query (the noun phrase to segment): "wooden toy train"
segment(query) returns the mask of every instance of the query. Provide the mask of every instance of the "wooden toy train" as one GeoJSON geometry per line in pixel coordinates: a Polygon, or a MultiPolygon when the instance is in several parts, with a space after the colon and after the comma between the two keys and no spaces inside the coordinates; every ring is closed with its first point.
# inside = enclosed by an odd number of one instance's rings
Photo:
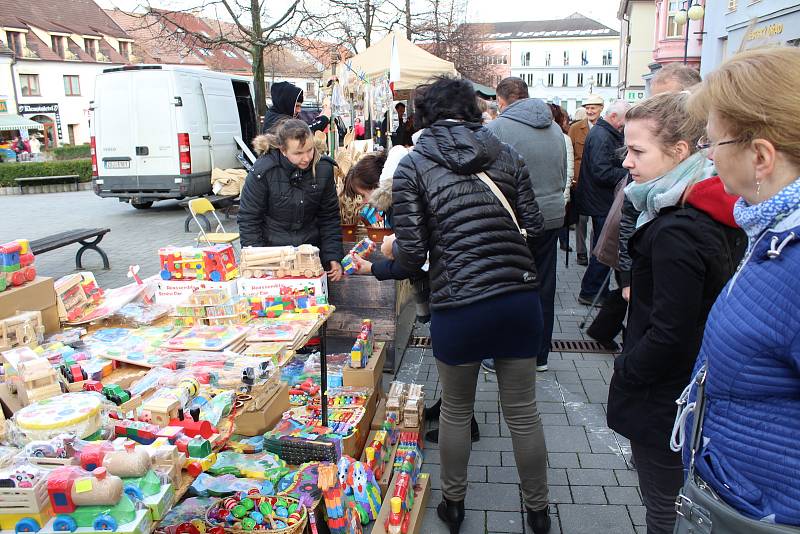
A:
{"type": "Polygon", "coordinates": [[[319,256],[319,249],[311,245],[305,244],[296,247],[291,246],[271,247],[246,247],[242,249],[241,254],[240,270],[242,278],[253,278],[276,277],[281,278],[290,276],[311,278],[320,276],[324,271],[319,256]]]}
{"type": "Polygon", "coordinates": [[[27,282],[33,281],[36,276],[36,270],[34,264],[34,256],[30,250],[29,241],[21,239],[0,245],[0,292],[8,288],[20,286],[27,282]]]}

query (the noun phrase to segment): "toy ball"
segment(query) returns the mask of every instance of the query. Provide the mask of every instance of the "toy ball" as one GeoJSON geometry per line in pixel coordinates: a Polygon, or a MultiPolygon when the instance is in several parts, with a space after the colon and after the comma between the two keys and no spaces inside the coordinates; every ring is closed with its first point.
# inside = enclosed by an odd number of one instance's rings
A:
{"type": "Polygon", "coordinates": [[[226,520],[230,515],[230,511],[226,509],[222,508],[218,509],[216,514],[218,519],[222,521],[226,520]]]}
{"type": "Polygon", "coordinates": [[[262,502],[260,506],[259,505],[259,510],[262,514],[266,516],[269,515],[273,515],[273,509],[270,503],[268,502],[262,502]]]}
{"type": "Polygon", "coordinates": [[[231,511],[232,515],[237,518],[241,518],[245,516],[247,514],[247,510],[245,506],[241,505],[236,505],[231,511]]]}

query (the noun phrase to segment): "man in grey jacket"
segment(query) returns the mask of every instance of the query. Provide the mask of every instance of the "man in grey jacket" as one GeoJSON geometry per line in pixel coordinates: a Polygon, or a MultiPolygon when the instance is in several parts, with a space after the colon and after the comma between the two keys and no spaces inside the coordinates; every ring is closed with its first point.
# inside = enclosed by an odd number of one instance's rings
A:
{"type": "Polygon", "coordinates": [[[486,125],[500,140],[510,145],[520,153],[526,163],[537,202],[545,220],[545,234],[533,242],[532,249],[540,281],[540,295],[542,303],[544,322],[544,330],[540,352],[537,356],[537,371],[546,371],[554,320],[554,302],[556,281],[557,237],[558,231],[563,225],[565,214],[564,190],[567,178],[567,156],[564,136],[560,127],[554,122],[550,108],[542,100],[529,98],[527,83],[517,77],[509,77],[501,81],[496,88],[500,116],[486,125]]]}

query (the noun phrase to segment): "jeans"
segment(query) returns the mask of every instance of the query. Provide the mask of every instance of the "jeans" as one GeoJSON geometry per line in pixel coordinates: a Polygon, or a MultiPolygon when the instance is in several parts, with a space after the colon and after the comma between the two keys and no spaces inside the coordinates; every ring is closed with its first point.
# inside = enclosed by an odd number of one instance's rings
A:
{"type": "MultiPolygon", "coordinates": [[[[511,434],[513,449],[525,505],[527,509],[538,511],[548,507],[547,465],[547,454],[542,423],[537,409],[535,395],[535,362],[533,358],[514,359],[508,358],[494,358],[503,415],[511,434]]],[[[442,383],[441,406],[439,424],[439,441],[441,464],[441,485],[443,497],[453,501],[463,501],[466,497],[468,464],[471,448],[471,426],[480,362],[457,365],[449,365],[437,360],[438,375],[442,383]]]]}
{"type": "Polygon", "coordinates": [[[673,452],[665,448],[654,448],[631,442],[632,453],[635,460],[641,494],[646,510],[646,516],[647,534],[672,534],[676,518],[675,501],[684,481],[683,467],[681,454],[673,452]]]}
{"type": "MultiPolygon", "coordinates": [[[[579,215],[578,218],[575,229],[576,241],[576,245],[575,250],[578,257],[586,257],[587,255],[586,240],[588,228],[588,224],[589,216],[579,215]]],[[[592,238],[594,235],[596,230],[592,229],[592,238]]]]}
{"type": "MultiPolygon", "coordinates": [[[[584,274],[581,284],[580,297],[588,299],[594,298],[599,292],[603,297],[608,291],[609,285],[606,279],[610,268],[600,263],[592,253],[587,269],[584,274]]],[[[591,246],[592,250],[594,249],[606,219],[606,216],[591,216],[593,229],[592,233],[591,246]]]]}
{"type": "Polygon", "coordinates": [[[556,288],[557,250],[557,242],[560,229],[552,230],[546,230],[542,236],[536,239],[535,244],[536,249],[533,251],[534,259],[540,284],[539,293],[542,306],[543,328],[541,348],[537,356],[537,365],[547,365],[554,323],[554,303],[556,288]]]}

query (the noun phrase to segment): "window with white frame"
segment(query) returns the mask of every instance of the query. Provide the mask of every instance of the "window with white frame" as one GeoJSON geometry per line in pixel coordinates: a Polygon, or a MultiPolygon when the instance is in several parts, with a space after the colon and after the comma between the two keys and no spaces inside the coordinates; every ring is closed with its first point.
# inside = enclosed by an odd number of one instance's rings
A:
{"type": "Polygon", "coordinates": [[[596,84],[594,84],[598,87],[602,87],[603,85],[603,73],[597,73],[595,77],[596,84]]]}
{"type": "Polygon", "coordinates": [[[224,55],[229,58],[236,59],[238,59],[238,56],[232,51],[228,50],[224,50],[224,55]]]}
{"type": "Polygon", "coordinates": [[[605,73],[604,77],[605,83],[605,87],[611,87],[611,80],[612,76],[611,73],[605,73]]]}
{"type": "Polygon", "coordinates": [[[578,87],[582,87],[584,83],[584,77],[583,73],[579,72],[577,75],[576,86],[578,87]]]}
{"type": "Polygon", "coordinates": [[[59,58],[64,59],[65,57],[65,36],[53,35],[51,37],[51,47],[53,51],[59,58]]]}
{"type": "Polygon", "coordinates": [[[551,64],[551,53],[550,51],[546,51],[545,54],[545,66],[550,66],[551,64]]]}
{"type": "Polygon", "coordinates": [[[604,49],[602,63],[604,66],[608,66],[612,65],[613,57],[613,51],[609,49],[605,50],[604,49]]]}
{"type": "Polygon", "coordinates": [[[564,87],[568,87],[569,75],[569,74],[565,72],[566,73],[562,73],[562,86],[564,87]]]}
{"type": "Polygon", "coordinates": [[[668,3],[667,37],[673,38],[680,37],[684,37],[685,29],[685,24],[678,24],[676,18],[677,14],[681,9],[681,0],[669,0],[668,3]]]}
{"type": "Polygon", "coordinates": [[[20,89],[22,96],[41,96],[39,81],[39,74],[20,74],[19,77],[20,85],[20,89]]]}
{"type": "Polygon", "coordinates": [[[199,48],[198,51],[200,54],[207,57],[212,56],[212,52],[208,49],[203,48],[199,48]]]}
{"type": "Polygon", "coordinates": [[[582,64],[584,66],[588,64],[588,57],[589,55],[588,50],[584,49],[581,53],[581,66],[582,64]]]}
{"type": "Polygon", "coordinates": [[[563,62],[564,66],[568,66],[569,64],[569,52],[568,50],[564,50],[563,55],[563,62]]]}
{"type": "Polygon", "coordinates": [[[119,48],[120,55],[121,55],[126,59],[130,59],[131,53],[131,43],[129,42],[121,41],[119,42],[120,50],[119,48]]]}
{"type": "Polygon", "coordinates": [[[306,82],[306,86],[305,93],[308,96],[314,97],[316,94],[316,83],[312,82],[306,82]]]}
{"type": "Polygon", "coordinates": [[[80,96],[80,81],[78,75],[63,75],[64,84],[65,96],[80,96]]]}
{"type": "Polygon", "coordinates": [[[548,73],[547,78],[547,85],[548,87],[552,87],[554,84],[554,74],[552,73],[548,73]]]}
{"type": "Polygon", "coordinates": [[[531,54],[530,52],[522,52],[521,55],[521,65],[524,66],[530,66],[530,62],[531,54]]]}
{"type": "Polygon", "coordinates": [[[10,31],[6,31],[7,41],[7,45],[17,56],[21,57],[23,54],[23,36],[22,32],[10,31]]]}
{"type": "Polygon", "coordinates": [[[90,55],[93,59],[97,59],[98,44],[98,40],[94,39],[86,38],[85,41],[85,49],[86,53],[90,55]]]}

